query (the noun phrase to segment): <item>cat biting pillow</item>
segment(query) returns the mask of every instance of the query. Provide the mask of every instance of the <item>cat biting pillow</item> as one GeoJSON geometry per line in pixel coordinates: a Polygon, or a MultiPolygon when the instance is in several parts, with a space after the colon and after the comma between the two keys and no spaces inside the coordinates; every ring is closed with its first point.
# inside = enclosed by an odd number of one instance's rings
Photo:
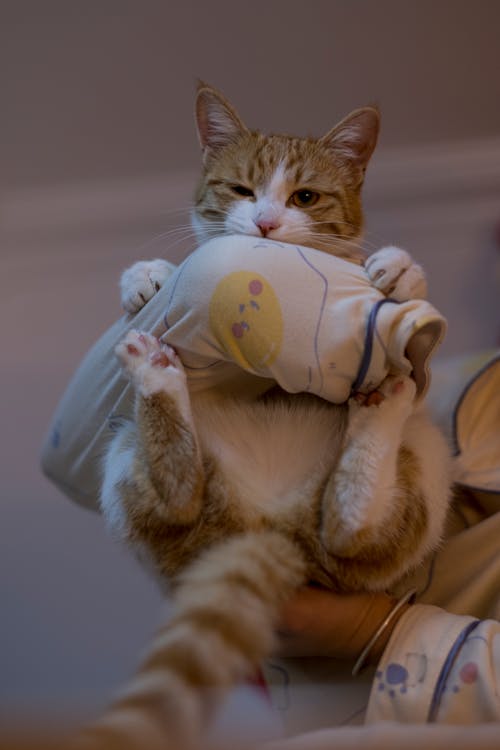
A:
{"type": "MultiPolygon", "coordinates": [[[[431,304],[421,299],[399,301],[391,296],[387,297],[374,286],[365,267],[309,247],[242,235],[226,235],[208,241],[188,257],[165,282],[165,332],[161,340],[174,348],[181,357],[191,391],[234,384],[240,370],[277,383],[289,393],[309,392],[336,403],[345,402],[353,391],[368,393],[376,389],[390,371],[412,375],[416,382],[418,395],[423,395],[428,385],[428,358],[444,334],[445,320],[431,304]]],[[[138,285],[143,284],[143,295],[148,294],[149,279],[161,261],[141,263],[129,270],[122,283],[124,306],[131,309],[138,285]]],[[[396,255],[405,253],[396,248],[386,248],[379,254],[396,255]]],[[[164,276],[172,269],[165,263],[164,276]]]]}
{"type": "MultiPolygon", "coordinates": [[[[173,616],[161,640],[161,720],[171,747],[197,747],[222,690],[251,676],[273,651],[280,610],[296,590],[310,582],[338,591],[390,591],[440,543],[451,492],[451,464],[447,443],[416,400],[427,388],[426,360],[444,331],[444,319],[423,298],[426,284],[421,270],[401,249],[385,247],[360,266],[362,219],[360,195],[365,169],[377,139],[379,115],[373,107],[356,110],[321,139],[268,136],[248,129],[222,94],[200,83],[195,108],[204,164],[192,216],[200,246],[171,274],[167,261],[137,264],[121,280],[125,309],[138,312],[109,330],[85,360],[61,402],[51,433],[51,471],[64,460],[64,486],[76,488],[83,503],[98,492],[100,509],[113,532],[132,547],[172,593],[173,616]],[[120,376],[113,349],[129,382],[120,376]]],[[[144,705],[158,705],[158,668],[142,683],[144,705]]],[[[123,703],[114,708],[123,717],[123,703]]]]}

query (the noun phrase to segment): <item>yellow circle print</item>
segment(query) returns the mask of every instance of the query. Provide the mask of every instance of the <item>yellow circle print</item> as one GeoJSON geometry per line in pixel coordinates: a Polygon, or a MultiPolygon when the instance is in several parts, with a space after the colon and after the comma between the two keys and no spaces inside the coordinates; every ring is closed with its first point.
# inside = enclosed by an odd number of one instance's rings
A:
{"type": "Polygon", "coordinates": [[[277,356],[281,348],[283,337],[283,321],[281,309],[277,296],[269,282],[259,274],[251,271],[237,271],[226,276],[218,284],[211,299],[209,311],[211,329],[219,343],[235,362],[243,368],[258,370],[271,364],[277,356]]]}

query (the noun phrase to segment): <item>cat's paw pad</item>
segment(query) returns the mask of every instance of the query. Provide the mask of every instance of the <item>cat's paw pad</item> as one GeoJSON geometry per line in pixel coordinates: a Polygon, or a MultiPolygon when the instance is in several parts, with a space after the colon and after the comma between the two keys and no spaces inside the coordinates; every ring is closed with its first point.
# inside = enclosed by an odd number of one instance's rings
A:
{"type": "Polygon", "coordinates": [[[412,405],[415,399],[416,393],[416,382],[410,377],[405,375],[399,374],[397,375],[388,375],[383,381],[377,390],[383,397],[383,402],[391,401],[398,402],[402,404],[412,405]]]}
{"type": "Polygon", "coordinates": [[[351,412],[357,412],[360,408],[379,407],[388,400],[393,401],[398,400],[409,405],[413,403],[416,393],[416,385],[413,379],[404,375],[388,375],[382,382],[377,389],[368,393],[355,392],[349,402],[351,412]]]}
{"type": "Polygon", "coordinates": [[[366,407],[372,406],[376,406],[380,405],[383,401],[385,397],[379,390],[374,390],[369,393],[365,393],[359,392],[354,393],[352,397],[353,404],[366,407]]]}
{"type": "Polygon", "coordinates": [[[365,261],[365,269],[372,285],[385,295],[400,302],[412,299],[422,299],[426,297],[427,291],[427,285],[425,275],[422,268],[414,262],[409,253],[402,249],[390,246],[383,248],[372,255],[365,261]]]}
{"type": "Polygon", "coordinates": [[[115,352],[125,373],[143,395],[149,395],[155,392],[174,390],[185,385],[185,374],[179,358],[174,349],[147,333],[131,330],[117,346],[115,352]]]}
{"type": "Polygon", "coordinates": [[[172,272],[172,267],[168,262],[160,259],[149,261],[139,261],[123,272],[120,282],[121,302],[122,307],[129,313],[134,313],[141,309],[159,290],[172,272]]]}

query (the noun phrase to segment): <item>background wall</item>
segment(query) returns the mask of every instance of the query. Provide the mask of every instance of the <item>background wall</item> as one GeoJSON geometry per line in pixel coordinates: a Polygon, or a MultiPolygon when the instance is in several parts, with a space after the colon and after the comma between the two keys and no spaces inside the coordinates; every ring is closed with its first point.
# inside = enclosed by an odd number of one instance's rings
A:
{"type": "Polygon", "coordinates": [[[423,143],[498,134],[500,123],[498,100],[498,35],[500,7],[496,0],[314,0],[232,2],[228,0],[174,3],[167,0],[3,0],[0,51],[2,76],[2,179],[8,186],[135,174],[149,175],[197,164],[197,150],[190,118],[194,80],[199,77],[215,84],[237,103],[251,126],[318,135],[330,127],[351,108],[376,101],[384,112],[381,146],[423,143]]]}
{"type": "Polygon", "coordinates": [[[377,246],[394,241],[409,247],[430,271],[432,297],[450,319],[450,334],[442,352],[450,354],[498,343],[498,251],[495,237],[500,216],[500,99],[498,95],[498,36],[500,5],[496,0],[315,0],[309,3],[286,0],[183,2],[132,0],[2,0],[0,12],[0,61],[2,101],[0,152],[0,317],[2,324],[0,419],[4,426],[0,462],[0,605],[0,704],[5,713],[69,712],[82,715],[102,705],[136,662],[141,648],[158,621],[162,604],[154,587],[126,552],[118,548],[103,531],[100,518],[71,504],[39,473],[38,453],[52,410],[82,354],[119,313],[117,283],[121,269],[136,258],[165,254],[177,261],[190,246],[169,231],[185,221],[199,158],[192,118],[192,95],[197,75],[215,84],[233,100],[250,126],[320,135],[353,107],[378,101],[383,113],[382,138],[367,183],[368,241],[377,246]]]}

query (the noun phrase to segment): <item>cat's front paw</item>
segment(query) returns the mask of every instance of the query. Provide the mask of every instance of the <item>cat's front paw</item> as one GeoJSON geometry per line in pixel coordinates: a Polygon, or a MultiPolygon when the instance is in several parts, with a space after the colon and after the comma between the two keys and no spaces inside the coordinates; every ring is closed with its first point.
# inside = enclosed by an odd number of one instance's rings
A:
{"type": "Polygon", "coordinates": [[[123,272],[120,282],[121,300],[122,307],[129,313],[134,313],[141,309],[159,290],[172,272],[172,266],[166,261],[162,259],[158,259],[150,261],[139,261],[123,272]]]}
{"type": "Polygon", "coordinates": [[[160,342],[157,338],[149,334],[131,330],[123,340],[117,345],[115,352],[122,366],[124,372],[142,395],[147,397],[155,393],[164,392],[174,395],[178,395],[186,390],[186,378],[182,364],[176,352],[168,345],[160,342]]]}
{"type": "Polygon", "coordinates": [[[365,269],[372,285],[385,295],[400,302],[412,299],[422,299],[426,297],[427,291],[427,284],[423,269],[413,261],[408,252],[397,247],[389,246],[377,251],[365,261],[365,269]]]}

